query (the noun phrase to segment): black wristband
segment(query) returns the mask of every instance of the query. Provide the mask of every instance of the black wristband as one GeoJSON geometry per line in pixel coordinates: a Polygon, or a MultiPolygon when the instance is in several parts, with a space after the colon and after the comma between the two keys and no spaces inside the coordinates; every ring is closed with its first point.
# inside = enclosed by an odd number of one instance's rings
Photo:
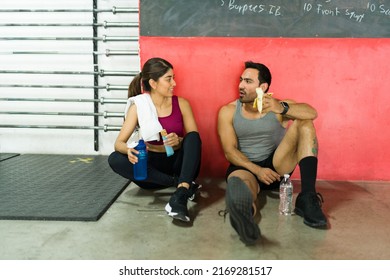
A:
{"type": "Polygon", "coordinates": [[[282,104],[283,110],[281,113],[281,115],[284,115],[288,112],[289,108],[289,104],[285,102],[280,102],[281,106],[282,104]]]}

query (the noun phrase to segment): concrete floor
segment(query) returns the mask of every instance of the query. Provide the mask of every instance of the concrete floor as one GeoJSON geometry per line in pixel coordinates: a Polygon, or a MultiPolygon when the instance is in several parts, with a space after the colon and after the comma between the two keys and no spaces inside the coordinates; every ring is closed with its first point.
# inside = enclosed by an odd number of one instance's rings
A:
{"type": "MultiPolygon", "coordinates": [[[[169,189],[152,192],[144,191],[131,183],[98,222],[26,221],[0,220],[0,260],[82,260],[86,259],[95,260],[149,260],[178,259],[191,260],[258,259],[281,260],[291,259],[300,260],[365,260],[390,259],[390,182],[346,182],[318,181],[317,188],[325,200],[323,207],[331,226],[326,230],[313,229],[303,224],[302,219],[298,216],[283,217],[278,214],[278,193],[263,191],[260,202],[260,213],[257,217],[263,237],[257,246],[247,247],[242,243],[230,225],[228,215],[225,219],[217,214],[225,208],[224,197],[225,184],[223,180],[213,180],[205,179],[201,181],[203,188],[196,202],[189,202],[190,214],[193,222],[188,224],[177,223],[165,214],[164,207],[174,189],[169,189]]],[[[294,181],[295,197],[300,187],[300,181],[294,181]]]]}

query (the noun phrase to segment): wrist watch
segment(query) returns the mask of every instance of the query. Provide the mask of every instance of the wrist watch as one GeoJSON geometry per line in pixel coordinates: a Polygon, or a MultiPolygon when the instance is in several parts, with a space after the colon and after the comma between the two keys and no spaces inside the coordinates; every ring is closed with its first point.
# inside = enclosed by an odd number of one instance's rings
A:
{"type": "Polygon", "coordinates": [[[285,102],[280,102],[281,106],[282,104],[283,110],[281,113],[281,115],[284,115],[288,112],[289,108],[289,104],[285,102]]]}

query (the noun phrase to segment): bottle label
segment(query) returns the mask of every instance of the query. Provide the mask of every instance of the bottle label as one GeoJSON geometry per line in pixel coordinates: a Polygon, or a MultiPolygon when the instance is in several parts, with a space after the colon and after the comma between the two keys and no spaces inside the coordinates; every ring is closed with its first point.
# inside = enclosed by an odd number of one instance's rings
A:
{"type": "MultiPolygon", "coordinates": [[[[170,146],[164,145],[165,147],[166,153],[168,157],[173,155],[174,153],[174,151],[172,147],[170,146]]],[[[161,132],[162,138],[164,141],[167,140],[167,132],[164,128],[161,132]]]]}
{"type": "Polygon", "coordinates": [[[139,158],[137,163],[133,165],[134,179],[140,181],[145,180],[147,177],[147,153],[145,144],[141,140],[138,146],[135,148],[139,153],[135,155],[139,158]]]}

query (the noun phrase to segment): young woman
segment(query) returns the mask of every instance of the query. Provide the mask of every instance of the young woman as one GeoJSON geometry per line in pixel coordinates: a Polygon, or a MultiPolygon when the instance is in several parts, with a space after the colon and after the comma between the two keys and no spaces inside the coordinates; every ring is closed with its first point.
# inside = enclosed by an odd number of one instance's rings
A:
{"type": "Polygon", "coordinates": [[[145,139],[148,151],[148,178],[142,181],[134,180],[133,166],[137,161],[137,151],[133,148],[129,148],[127,144],[132,134],[139,128],[141,132],[150,128],[149,123],[143,124],[140,119],[145,119],[145,110],[136,102],[129,103],[123,125],[115,143],[115,151],[110,155],[108,160],[111,167],[115,172],[132,181],[142,188],[149,189],[164,188],[176,186],[177,188],[165,208],[169,216],[186,222],[190,221],[187,205],[187,200],[193,198],[199,186],[194,181],[199,173],[201,158],[201,141],[197,126],[190,104],[186,99],[174,95],[174,89],[176,85],[173,68],[169,62],[161,58],[151,58],[144,65],[141,72],[134,78],[129,87],[129,101],[139,99],[140,95],[151,99],[151,105],[157,114],[157,119],[161,128],[166,130],[168,134],[166,140],[157,140],[149,141],[145,139]],[[164,145],[171,146],[175,153],[168,158],[164,145]]]}

